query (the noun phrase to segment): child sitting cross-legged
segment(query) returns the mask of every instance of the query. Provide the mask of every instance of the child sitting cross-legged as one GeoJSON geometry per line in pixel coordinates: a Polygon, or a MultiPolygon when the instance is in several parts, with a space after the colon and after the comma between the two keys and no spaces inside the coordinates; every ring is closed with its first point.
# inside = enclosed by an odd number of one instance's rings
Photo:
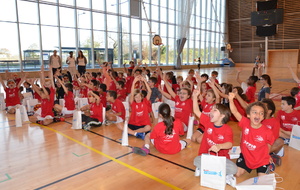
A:
{"type": "Polygon", "coordinates": [[[150,153],[150,143],[152,143],[157,150],[162,153],[167,154],[175,154],[179,152],[183,149],[187,147],[187,146],[190,142],[191,141],[187,139],[183,140],[180,140],[180,135],[184,135],[184,131],[183,126],[180,120],[179,119],[175,119],[171,115],[171,110],[169,105],[165,103],[163,103],[159,106],[158,110],[159,116],[164,120],[155,126],[151,132],[146,135],[144,140],[145,144],[142,148],[138,147],[133,147],[132,151],[137,154],[144,156],[145,156],[150,153]]]}
{"type": "Polygon", "coordinates": [[[226,156],[226,183],[235,187],[236,179],[232,176],[236,173],[237,169],[236,165],[231,161],[228,153],[233,144],[233,134],[232,130],[230,126],[226,124],[229,120],[231,114],[229,108],[222,104],[218,103],[213,106],[209,114],[209,116],[201,112],[198,105],[198,97],[201,92],[197,89],[198,90],[194,90],[192,98],[193,98],[193,108],[194,114],[200,118],[200,122],[205,128],[203,135],[203,139],[201,143],[198,155],[194,160],[194,165],[197,167],[195,173],[196,176],[200,175],[201,167],[201,154],[208,154],[222,156],[226,156]]]}
{"type": "Polygon", "coordinates": [[[124,126],[125,114],[125,108],[121,100],[117,99],[117,92],[115,91],[111,91],[111,90],[107,92],[106,98],[107,102],[109,102],[111,106],[111,109],[106,112],[106,120],[111,121],[114,123],[116,123],[117,127],[122,130],[123,124],[124,126]]]}
{"type": "Polygon", "coordinates": [[[240,143],[241,151],[240,157],[237,160],[238,172],[237,170],[236,176],[238,177],[245,173],[246,170],[249,174],[253,169],[256,169],[258,176],[266,175],[267,174],[275,169],[275,165],[271,161],[269,151],[270,153],[270,148],[273,143],[275,139],[272,131],[262,124],[262,121],[266,118],[267,114],[267,109],[265,105],[261,102],[256,102],[249,104],[246,110],[247,117],[242,116],[237,110],[234,103],[235,93],[229,93],[229,97],[230,109],[232,113],[239,122],[238,125],[242,128],[241,145],[240,143]]]}
{"type": "Polygon", "coordinates": [[[85,130],[90,130],[91,126],[101,126],[103,121],[103,107],[99,96],[99,92],[97,91],[89,91],[88,94],[88,99],[90,104],[84,106],[79,110],[84,111],[90,111],[90,116],[88,116],[84,114],[82,114],[82,124],[83,124],[82,128],[85,130]]]}

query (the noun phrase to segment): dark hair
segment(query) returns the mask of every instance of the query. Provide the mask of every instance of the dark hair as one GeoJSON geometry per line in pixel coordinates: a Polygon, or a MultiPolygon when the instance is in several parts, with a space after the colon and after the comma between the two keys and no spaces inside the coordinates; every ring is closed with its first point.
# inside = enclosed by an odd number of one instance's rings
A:
{"type": "Polygon", "coordinates": [[[99,88],[102,89],[103,92],[106,92],[107,88],[106,84],[102,83],[103,84],[100,84],[99,88]]]}
{"type": "Polygon", "coordinates": [[[232,92],[233,85],[228,83],[223,83],[219,86],[224,87],[225,91],[224,93],[227,94],[229,94],[229,92],[232,92]]]}
{"type": "Polygon", "coordinates": [[[220,103],[218,103],[214,105],[217,110],[219,110],[220,114],[223,114],[224,116],[223,120],[222,118],[222,123],[225,124],[229,121],[231,114],[230,110],[227,106],[220,103]]]}
{"type": "Polygon", "coordinates": [[[291,96],[295,97],[300,91],[300,88],[296,87],[293,87],[290,92],[291,96]]]}
{"type": "Polygon", "coordinates": [[[100,95],[98,91],[91,91],[98,96],[100,95]]]}
{"type": "Polygon", "coordinates": [[[173,129],[174,125],[173,123],[175,119],[171,116],[171,110],[169,105],[165,103],[163,103],[159,106],[158,110],[159,114],[163,117],[163,121],[166,127],[165,132],[166,135],[171,135],[173,133],[173,129]]]}
{"type": "Polygon", "coordinates": [[[110,95],[108,96],[110,96],[114,98],[115,99],[117,99],[117,92],[112,90],[110,90],[106,92],[110,95]]]}
{"type": "Polygon", "coordinates": [[[93,72],[91,73],[93,78],[96,78],[97,77],[97,73],[95,72],[93,72]]]}
{"type": "Polygon", "coordinates": [[[119,81],[116,82],[122,87],[120,88],[124,88],[125,84],[124,81],[119,80],[119,81]]]}
{"type": "Polygon", "coordinates": [[[249,104],[247,108],[246,107],[246,111],[247,115],[250,115],[251,108],[254,106],[258,106],[263,108],[264,110],[264,120],[266,118],[267,112],[268,111],[266,106],[261,102],[254,102],[250,104],[249,104]]]}
{"type": "Polygon", "coordinates": [[[267,105],[267,109],[272,111],[270,115],[272,116],[275,112],[276,108],[275,104],[274,104],[273,100],[266,98],[264,98],[260,101],[266,104],[267,105]]]}
{"type": "Polygon", "coordinates": [[[261,78],[265,80],[266,80],[266,81],[268,84],[270,88],[272,85],[270,76],[266,74],[262,74],[264,75],[261,75],[261,78]]]}
{"type": "MultiPolygon", "coordinates": [[[[45,89],[48,93],[49,96],[51,92],[50,89],[51,88],[45,87],[45,89]]],[[[44,92],[42,89],[41,90],[44,92]]]]}
{"type": "Polygon", "coordinates": [[[135,73],[139,72],[140,75],[142,72],[142,70],[141,69],[137,69],[136,68],[135,73]]]}
{"type": "Polygon", "coordinates": [[[32,85],[28,82],[26,81],[22,84],[26,84],[30,86],[29,87],[32,85]]]}
{"type": "Polygon", "coordinates": [[[256,76],[250,76],[248,79],[247,85],[248,84],[250,86],[254,86],[254,84],[258,81],[258,77],[256,76]]]}
{"type": "Polygon", "coordinates": [[[234,87],[233,88],[233,89],[237,89],[238,94],[243,100],[248,102],[248,99],[246,95],[244,93],[243,95],[243,90],[240,86],[236,86],[234,87]]]}
{"type": "Polygon", "coordinates": [[[144,98],[147,96],[148,92],[144,90],[141,90],[141,92],[144,98]]]}
{"type": "Polygon", "coordinates": [[[73,85],[71,83],[67,83],[66,85],[65,83],[65,87],[69,90],[67,91],[71,91],[72,93],[73,89],[73,85]]]}
{"type": "Polygon", "coordinates": [[[201,75],[201,77],[205,77],[207,79],[210,77],[208,75],[204,73],[204,74],[201,75]]]}
{"type": "Polygon", "coordinates": [[[91,80],[90,83],[91,81],[92,85],[98,87],[100,83],[98,80],[91,80]]]}
{"type": "Polygon", "coordinates": [[[212,71],[211,74],[214,75],[218,75],[218,72],[216,71],[212,71]]]}
{"type": "Polygon", "coordinates": [[[284,96],[286,97],[282,97],[282,101],[286,101],[288,105],[292,105],[292,107],[293,109],[296,103],[296,101],[294,97],[290,96],[284,96]]]}
{"type": "Polygon", "coordinates": [[[150,77],[149,80],[150,81],[154,83],[155,85],[157,82],[157,78],[155,77],[150,77]]]}
{"type": "Polygon", "coordinates": [[[146,74],[150,79],[151,73],[152,72],[148,69],[146,69],[146,74]]]}

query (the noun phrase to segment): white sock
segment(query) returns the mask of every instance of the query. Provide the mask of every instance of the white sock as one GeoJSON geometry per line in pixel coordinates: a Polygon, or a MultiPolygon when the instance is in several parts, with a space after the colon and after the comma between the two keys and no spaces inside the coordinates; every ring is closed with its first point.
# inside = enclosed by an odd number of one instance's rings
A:
{"type": "Polygon", "coordinates": [[[150,148],[150,145],[148,144],[143,145],[148,149],[150,148]]]}
{"type": "Polygon", "coordinates": [[[135,137],[137,134],[137,132],[135,132],[134,135],[135,137]]]}

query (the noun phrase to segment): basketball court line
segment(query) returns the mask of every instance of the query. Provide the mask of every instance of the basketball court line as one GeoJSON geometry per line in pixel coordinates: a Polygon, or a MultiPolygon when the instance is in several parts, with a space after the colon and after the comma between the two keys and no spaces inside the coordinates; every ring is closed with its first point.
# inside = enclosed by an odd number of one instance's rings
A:
{"type": "MultiPolygon", "coordinates": [[[[102,163],[89,168],[76,173],[71,175],[55,181],[45,185],[41,187],[36,188],[35,190],[39,190],[50,186],[63,181],[73,177],[81,174],[96,168],[111,162],[114,160],[109,160],[107,161],[102,163]]],[[[117,159],[121,158],[130,154],[133,154],[131,153],[127,153],[118,157],[115,158],[117,159]]]]}
{"type": "Polygon", "coordinates": [[[132,170],[153,180],[164,185],[173,189],[179,190],[180,188],[173,185],[156,177],[141,170],[123,162],[106,154],[98,150],[83,143],[61,132],[49,127],[40,125],[41,126],[56,133],[61,135],[74,142],[80,145],[89,149],[94,152],[103,156],[111,160],[132,170]]]}

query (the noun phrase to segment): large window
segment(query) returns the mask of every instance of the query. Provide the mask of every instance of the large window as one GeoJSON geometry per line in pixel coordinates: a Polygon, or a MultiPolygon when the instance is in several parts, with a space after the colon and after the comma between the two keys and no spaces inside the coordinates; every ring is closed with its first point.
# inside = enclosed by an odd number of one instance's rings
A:
{"type": "MultiPolygon", "coordinates": [[[[88,60],[87,68],[98,68],[98,62],[112,61],[117,68],[133,59],[142,59],[145,63],[152,64],[157,62],[162,65],[175,65],[177,60],[177,42],[180,38],[180,16],[182,12],[181,6],[187,1],[175,0],[144,0],[145,11],[141,2],[141,17],[130,16],[130,0],[46,0],[42,1],[22,0],[11,0],[9,1],[0,1],[0,26],[1,30],[0,41],[0,72],[7,70],[19,71],[24,70],[39,70],[42,64],[47,65],[49,61],[49,57],[55,49],[62,58],[64,68],[68,66],[64,62],[70,50],[77,56],[78,50],[82,50],[88,60]],[[163,43],[160,47],[152,45],[152,39],[155,34],[160,34],[163,43]]],[[[220,50],[220,46],[224,46],[225,8],[226,0],[195,0],[190,16],[186,37],[187,39],[181,54],[182,64],[197,64],[196,58],[200,56],[203,64],[215,63],[224,56],[220,50]]]]}

